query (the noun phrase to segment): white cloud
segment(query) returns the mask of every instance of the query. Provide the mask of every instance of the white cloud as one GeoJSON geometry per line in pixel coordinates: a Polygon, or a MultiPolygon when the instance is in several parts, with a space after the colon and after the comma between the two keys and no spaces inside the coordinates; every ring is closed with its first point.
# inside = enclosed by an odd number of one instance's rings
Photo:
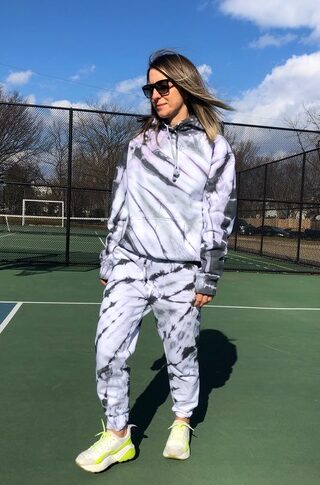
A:
{"type": "Polygon", "coordinates": [[[103,104],[108,105],[112,108],[116,107],[119,109],[130,112],[133,111],[137,112],[137,106],[141,107],[140,106],[141,102],[145,99],[143,95],[141,90],[141,86],[145,83],[145,76],[140,76],[135,78],[121,81],[114,88],[110,90],[104,90],[99,93],[98,104],[103,106],[103,104]]]}
{"type": "Polygon", "coordinates": [[[7,84],[12,85],[23,85],[28,83],[33,74],[34,73],[30,70],[25,70],[27,71],[21,71],[11,72],[7,77],[5,81],[7,84]]]}
{"type": "Polygon", "coordinates": [[[98,104],[105,104],[107,105],[111,103],[112,102],[112,98],[113,96],[111,91],[104,91],[99,94],[98,104]]]}
{"type": "Polygon", "coordinates": [[[212,69],[209,65],[205,64],[201,64],[203,65],[197,66],[198,71],[207,83],[212,73],[212,69]]]}
{"type": "Polygon", "coordinates": [[[30,104],[36,104],[36,98],[34,94],[29,94],[30,95],[26,96],[26,99],[25,97],[27,103],[30,104]]]}
{"type": "Polygon", "coordinates": [[[137,88],[141,88],[142,86],[145,82],[145,76],[140,76],[132,79],[126,80],[125,80],[117,84],[116,89],[117,92],[127,94],[137,89],[137,88]]]}
{"type": "Polygon", "coordinates": [[[79,69],[76,74],[72,75],[70,78],[70,80],[75,81],[77,81],[88,76],[90,74],[94,72],[96,68],[96,67],[93,63],[93,65],[79,69]]]}
{"type": "MultiPolygon", "coordinates": [[[[288,59],[284,64],[274,68],[265,78],[258,87],[249,90],[243,94],[242,98],[232,103],[234,108],[237,110],[232,116],[232,121],[237,122],[259,124],[283,124],[285,120],[296,118],[299,113],[303,118],[304,107],[320,107],[320,93],[319,89],[320,69],[320,51],[308,55],[294,56],[288,59]]],[[[301,117],[301,126],[306,121],[301,117]]]]}
{"type": "Polygon", "coordinates": [[[220,0],[220,7],[222,11],[233,16],[249,20],[262,27],[298,28],[303,27],[313,27],[319,20],[319,4],[318,0],[269,0],[264,2],[253,0],[220,0]]]}
{"type": "MultiPolygon", "coordinates": [[[[52,108],[62,108],[87,109],[91,110],[93,108],[87,104],[83,102],[73,102],[67,99],[54,100],[47,100],[47,105],[52,106],[52,108]]],[[[50,109],[48,115],[49,115],[46,121],[50,124],[52,121],[56,121],[58,123],[63,125],[68,123],[69,119],[69,111],[65,110],[55,109],[50,109]]],[[[73,118],[73,122],[74,126],[78,124],[81,119],[82,115],[78,112],[74,112],[73,118]]]]}
{"type": "Polygon", "coordinates": [[[70,100],[62,99],[61,100],[57,100],[50,103],[51,106],[54,107],[74,108],[83,109],[90,109],[90,107],[87,103],[79,102],[71,102],[70,100]]]}
{"type": "Polygon", "coordinates": [[[253,41],[249,44],[249,47],[257,49],[262,49],[266,47],[272,46],[273,47],[280,47],[285,45],[296,40],[297,36],[293,34],[288,33],[288,34],[281,36],[277,36],[269,34],[265,34],[261,36],[257,40],[253,41]]]}
{"type": "Polygon", "coordinates": [[[248,20],[263,28],[274,28],[288,29],[309,28],[312,32],[311,36],[315,40],[320,38],[320,15],[319,0],[269,0],[265,1],[251,0],[219,0],[221,11],[236,18],[248,20]]]}

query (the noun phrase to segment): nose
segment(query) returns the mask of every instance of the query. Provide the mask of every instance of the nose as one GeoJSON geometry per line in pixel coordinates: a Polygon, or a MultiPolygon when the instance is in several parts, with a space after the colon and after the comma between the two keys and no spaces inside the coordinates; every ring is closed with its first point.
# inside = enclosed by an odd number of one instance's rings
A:
{"type": "Polygon", "coordinates": [[[151,99],[153,102],[159,99],[161,96],[156,89],[157,88],[154,88],[151,96],[151,99]]]}

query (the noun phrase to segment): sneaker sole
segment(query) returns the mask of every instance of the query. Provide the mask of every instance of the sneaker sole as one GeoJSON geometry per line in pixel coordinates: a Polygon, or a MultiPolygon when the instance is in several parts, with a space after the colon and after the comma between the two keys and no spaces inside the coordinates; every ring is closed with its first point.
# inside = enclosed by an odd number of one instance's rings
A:
{"type": "Polygon", "coordinates": [[[118,452],[112,455],[108,455],[101,463],[92,465],[82,464],[76,460],[76,464],[80,467],[86,471],[93,473],[97,473],[105,470],[113,464],[116,463],[125,462],[133,459],[136,453],[133,445],[129,445],[118,452]]]}
{"type": "Polygon", "coordinates": [[[180,455],[176,455],[164,452],[163,451],[163,455],[164,457],[169,459],[184,460],[188,459],[190,456],[190,451],[188,451],[180,455]]]}

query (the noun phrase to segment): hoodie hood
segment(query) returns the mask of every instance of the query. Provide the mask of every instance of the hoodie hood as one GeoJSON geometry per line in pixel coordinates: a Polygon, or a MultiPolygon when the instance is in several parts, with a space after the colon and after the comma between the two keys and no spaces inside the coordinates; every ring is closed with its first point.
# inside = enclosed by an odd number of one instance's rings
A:
{"type": "Polygon", "coordinates": [[[163,129],[169,129],[170,132],[177,132],[200,131],[205,131],[198,119],[194,116],[191,116],[180,122],[174,126],[170,126],[169,124],[164,121],[160,121],[160,130],[163,129]]]}
{"type": "Polygon", "coordinates": [[[171,126],[164,121],[160,122],[160,131],[162,130],[167,132],[167,136],[171,146],[172,157],[174,161],[174,167],[172,177],[172,181],[176,182],[180,175],[179,154],[179,146],[178,144],[179,134],[191,134],[195,132],[203,132],[205,131],[202,126],[198,120],[194,115],[180,122],[176,126],[171,126]]]}

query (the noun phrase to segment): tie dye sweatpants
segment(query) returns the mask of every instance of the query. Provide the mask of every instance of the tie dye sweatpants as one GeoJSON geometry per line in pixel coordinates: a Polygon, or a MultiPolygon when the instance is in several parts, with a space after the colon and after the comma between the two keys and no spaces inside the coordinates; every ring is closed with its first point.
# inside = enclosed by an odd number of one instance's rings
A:
{"type": "Polygon", "coordinates": [[[96,358],[97,392],[105,412],[108,428],[119,430],[127,425],[129,413],[129,371],[127,360],[135,349],[143,316],[153,310],[159,335],[162,340],[167,361],[169,382],[173,404],[173,412],[180,417],[190,417],[198,403],[199,385],[199,377],[196,342],[199,333],[200,313],[193,305],[195,293],[196,264],[186,263],[158,262],[134,255],[119,247],[114,251],[114,266],[104,293],[96,335],[96,358]]]}

